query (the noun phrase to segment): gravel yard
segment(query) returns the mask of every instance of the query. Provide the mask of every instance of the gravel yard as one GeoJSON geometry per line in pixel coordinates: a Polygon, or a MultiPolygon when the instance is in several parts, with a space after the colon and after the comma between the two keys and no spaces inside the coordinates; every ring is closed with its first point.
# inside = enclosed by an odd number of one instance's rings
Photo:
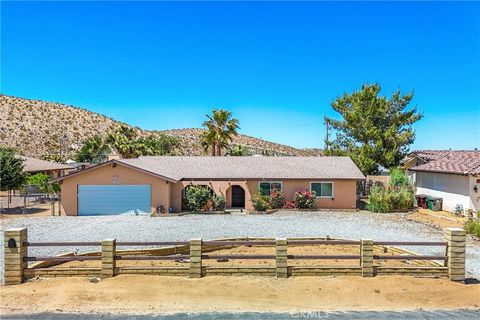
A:
{"type": "MultiPolygon", "coordinates": [[[[187,240],[194,238],[212,239],[230,237],[290,237],[325,236],[354,239],[369,238],[380,241],[443,241],[441,230],[404,219],[403,214],[380,214],[363,211],[359,212],[279,212],[269,215],[192,215],[154,218],[142,216],[63,217],[48,217],[22,218],[2,221],[2,238],[4,229],[16,227],[27,227],[29,241],[98,241],[108,238],[115,238],[120,241],[136,241],[187,240]]],[[[468,240],[467,255],[467,274],[480,279],[480,244],[468,240]]],[[[36,247],[29,249],[29,255],[53,255],[67,251],[71,251],[75,248],[51,247],[36,247]]],[[[407,249],[426,254],[443,254],[441,247],[407,247],[407,249]]],[[[0,275],[3,280],[3,247],[1,248],[0,275]]],[[[81,252],[99,249],[82,247],[81,252]]]]}

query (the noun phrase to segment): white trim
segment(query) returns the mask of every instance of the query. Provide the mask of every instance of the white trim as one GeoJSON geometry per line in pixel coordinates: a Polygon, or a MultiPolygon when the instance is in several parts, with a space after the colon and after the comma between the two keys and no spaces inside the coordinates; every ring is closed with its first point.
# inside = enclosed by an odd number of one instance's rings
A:
{"type": "Polygon", "coordinates": [[[283,192],[283,182],[281,181],[265,180],[263,181],[259,181],[258,184],[258,192],[262,191],[261,190],[260,187],[260,183],[270,183],[270,190],[271,188],[271,183],[276,183],[280,184],[280,186],[281,190],[279,191],[283,192]]]}
{"type": "Polygon", "coordinates": [[[332,184],[332,195],[330,196],[317,196],[316,194],[316,198],[323,198],[334,199],[334,189],[335,189],[334,185],[334,181],[310,181],[310,192],[312,192],[312,183],[320,183],[320,184],[324,183],[328,183],[332,184]]]}

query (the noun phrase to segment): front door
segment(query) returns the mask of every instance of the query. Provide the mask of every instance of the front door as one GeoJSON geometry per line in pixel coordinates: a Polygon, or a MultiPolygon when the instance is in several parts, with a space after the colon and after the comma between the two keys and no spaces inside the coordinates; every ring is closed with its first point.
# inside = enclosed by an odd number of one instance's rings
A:
{"type": "Polygon", "coordinates": [[[232,185],[232,207],[236,207],[243,208],[245,207],[245,192],[243,188],[239,186],[234,185],[233,187],[232,185]]]}

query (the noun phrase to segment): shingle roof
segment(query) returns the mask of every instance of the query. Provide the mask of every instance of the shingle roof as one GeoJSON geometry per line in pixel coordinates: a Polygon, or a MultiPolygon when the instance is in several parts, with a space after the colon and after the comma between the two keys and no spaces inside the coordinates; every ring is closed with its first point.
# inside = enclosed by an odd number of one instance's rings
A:
{"type": "Polygon", "coordinates": [[[183,179],[364,179],[363,174],[349,157],[266,157],[262,156],[242,157],[202,157],[150,156],[131,159],[114,160],[117,162],[138,168],[145,171],[177,181],[183,179]]]}
{"type": "Polygon", "coordinates": [[[24,169],[25,172],[37,172],[44,171],[63,170],[70,169],[70,167],[66,165],[60,164],[53,162],[43,160],[30,157],[22,156],[17,156],[18,158],[23,159],[24,169]]]}
{"type": "Polygon", "coordinates": [[[480,174],[480,151],[476,150],[439,150],[433,151],[423,150],[414,152],[417,156],[428,162],[411,168],[412,171],[422,171],[443,173],[467,175],[473,175],[480,174]]]}

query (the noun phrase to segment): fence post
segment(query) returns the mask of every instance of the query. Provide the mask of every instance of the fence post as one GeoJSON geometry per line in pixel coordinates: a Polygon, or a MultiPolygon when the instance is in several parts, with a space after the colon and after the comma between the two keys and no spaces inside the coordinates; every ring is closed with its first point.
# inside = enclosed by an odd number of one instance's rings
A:
{"type": "Polygon", "coordinates": [[[27,228],[14,228],[5,230],[4,235],[4,261],[5,281],[5,285],[22,284],[24,277],[24,270],[27,268],[28,264],[24,259],[28,253],[28,246],[23,242],[27,242],[27,228]]]}
{"type": "Polygon", "coordinates": [[[362,239],[361,242],[361,261],[362,277],[373,277],[374,275],[373,262],[373,240],[369,239],[362,239]]]}
{"type": "Polygon", "coordinates": [[[202,239],[191,239],[190,242],[190,267],[189,274],[190,278],[201,278],[202,276],[202,239]]]}
{"type": "Polygon", "coordinates": [[[288,263],[287,248],[288,242],[286,238],[278,238],[280,239],[276,239],[276,277],[279,278],[287,278],[288,276],[288,263]]]}
{"type": "Polygon", "coordinates": [[[444,236],[447,242],[447,262],[449,279],[453,281],[465,281],[465,268],[466,246],[466,233],[463,229],[459,228],[444,228],[444,236]]]}
{"type": "Polygon", "coordinates": [[[114,276],[115,269],[116,265],[115,257],[116,251],[116,239],[106,239],[102,241],[102,250],[101,263],[102,261],[101,274],[102,278],[109,278],[114,276]]]}

